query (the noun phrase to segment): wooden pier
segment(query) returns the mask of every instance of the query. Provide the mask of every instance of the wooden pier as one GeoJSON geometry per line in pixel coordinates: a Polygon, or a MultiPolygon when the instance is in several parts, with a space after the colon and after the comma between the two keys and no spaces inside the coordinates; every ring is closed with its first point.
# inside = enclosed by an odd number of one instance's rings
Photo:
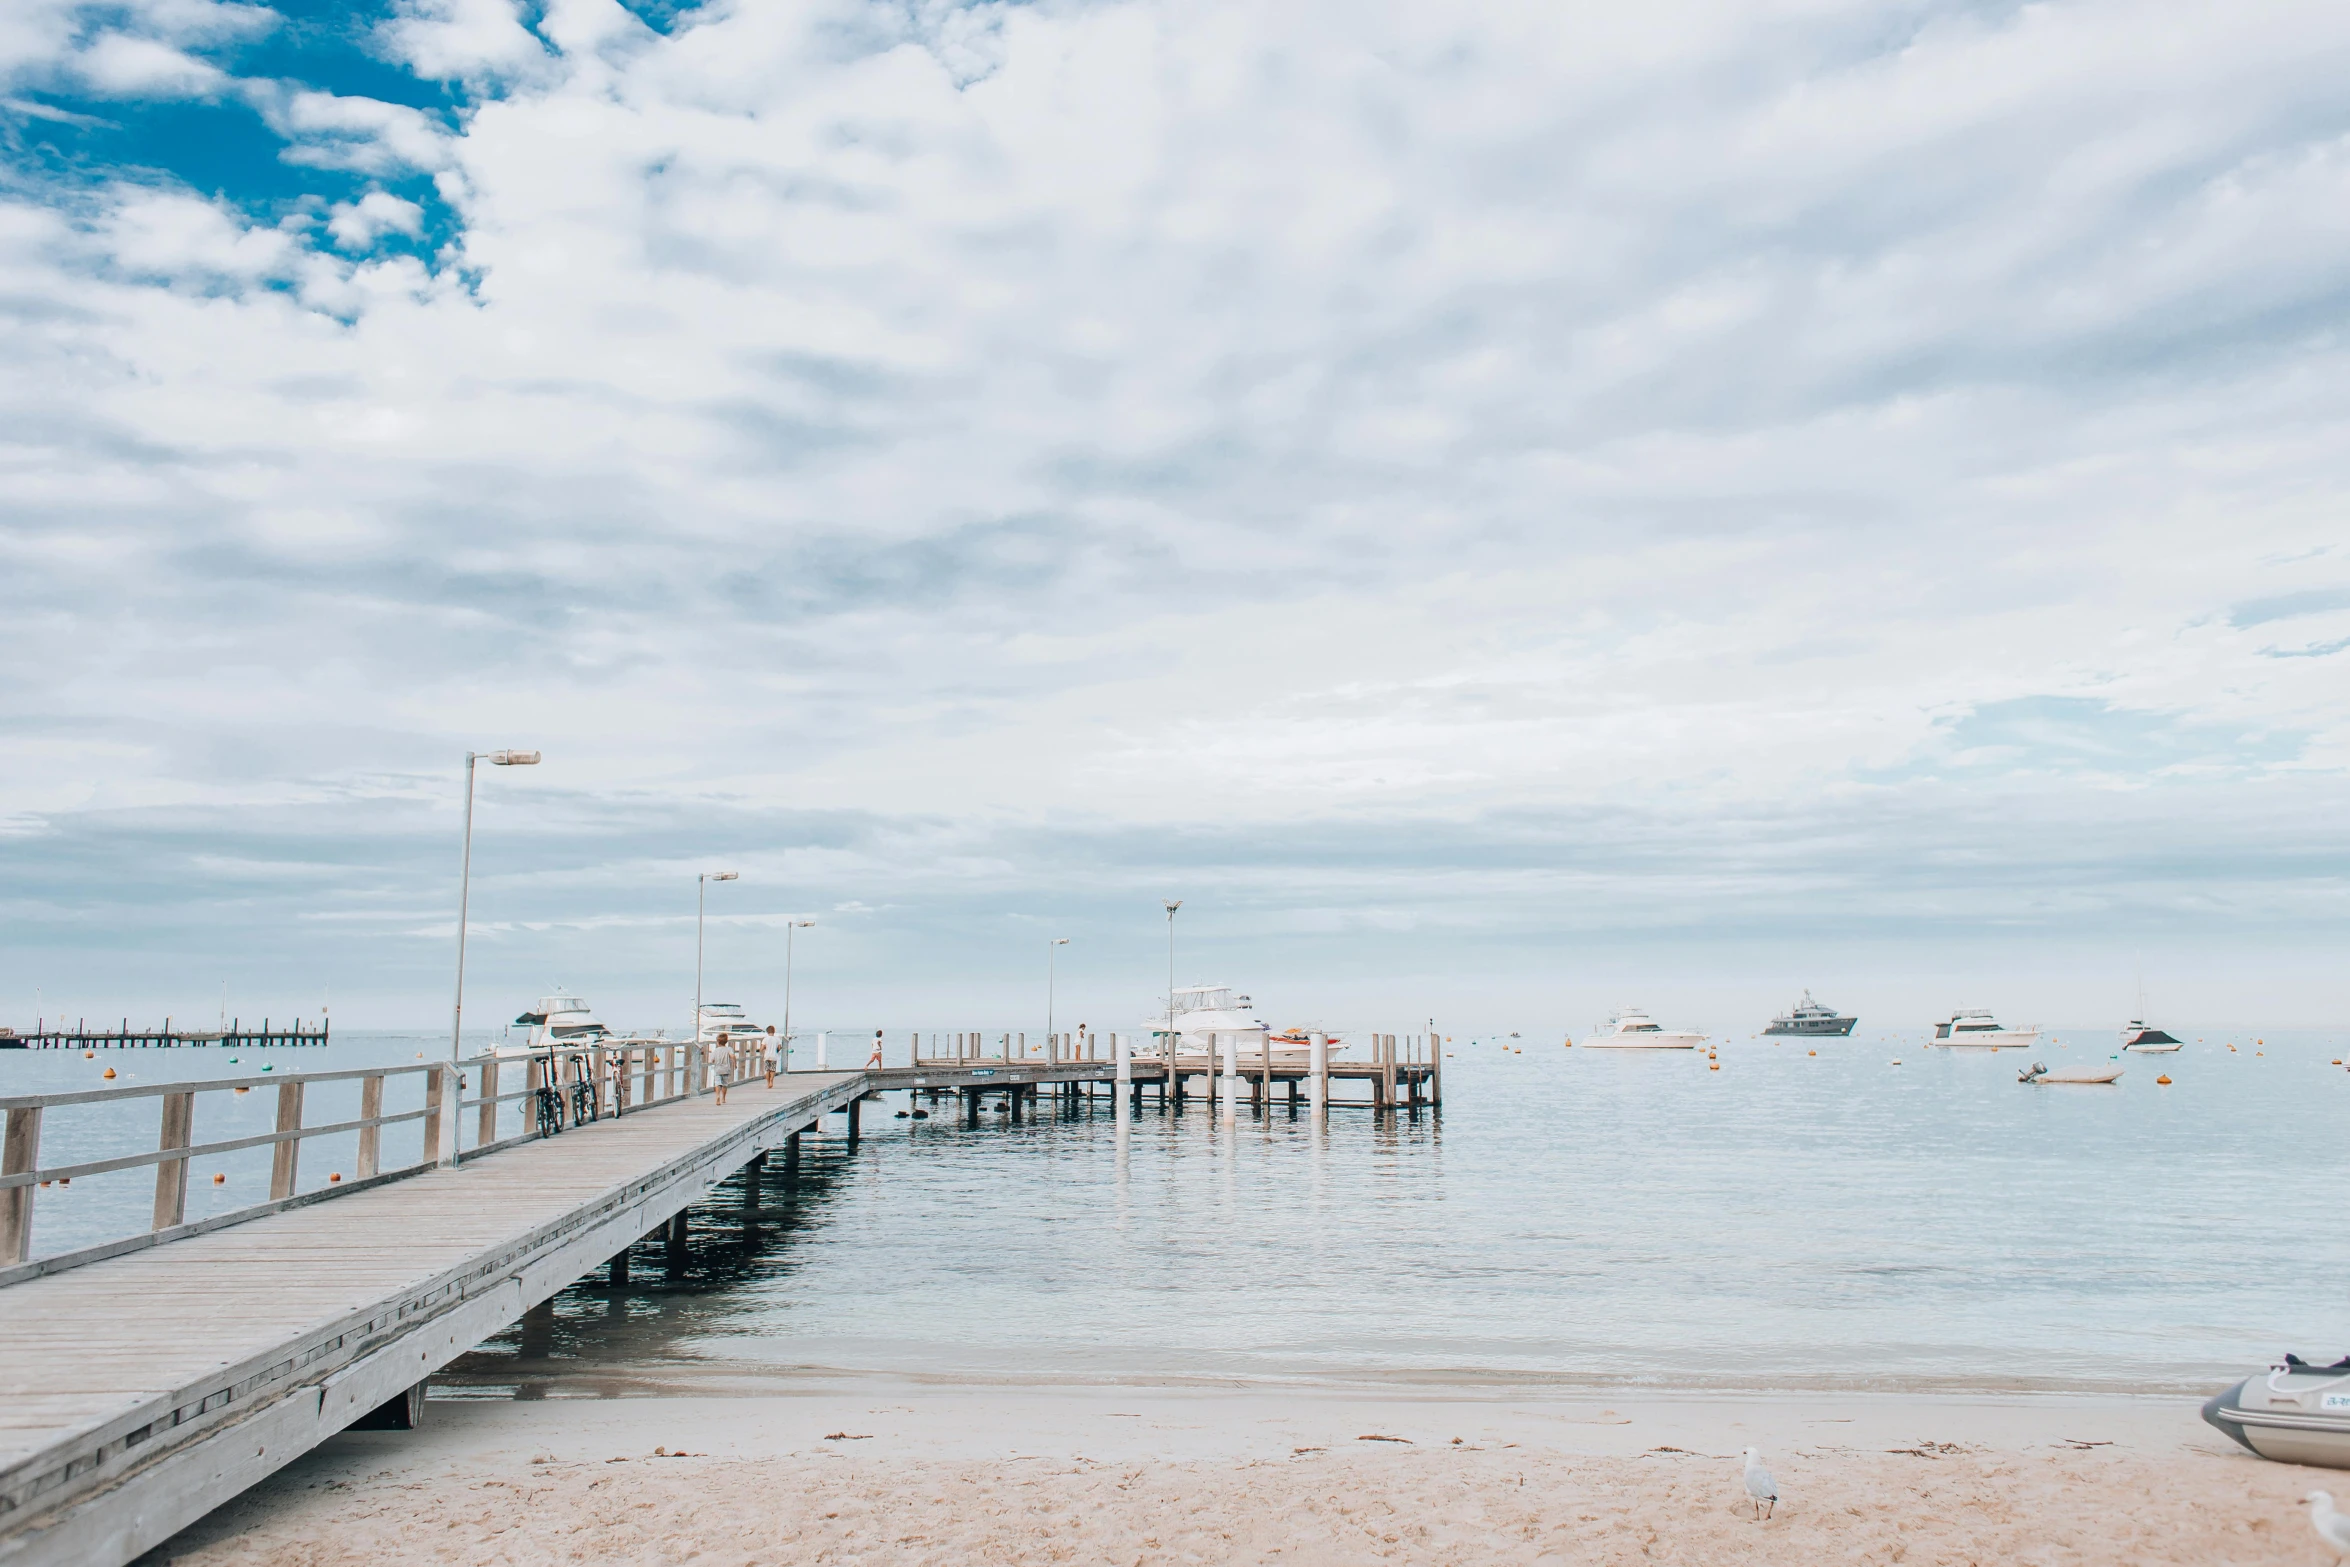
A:
{"type": "MultiPolygon", "coordinates": [[[[1047,1096],[1102,1098],[1131,1115],[1150,1085],[1178,1113],[1189,1081],[1215,1082],[1214,1062],[1179,1055],[1171,1065],[1089,1039],[1051,1040],[1039,1057],[1011,1053],[923,1058],[906,1068],[784,1072],[772,1090],[755,1074],[716,1103],[699,1045],[654,1042],[525,1062],[511,1058],[155,1085],[0,1099],[7,1125],[0,1165],[0,1567],[119,1567],[351,1424],[411,1425],[430,1375],[585,1274],[608,1265],[622,1278],[630,1246],[659,1234],[680,1242],[691,1209],[725,1178],[779,1150],[796,1158],[800,1136],[839,1111],[853,1141],[864,1102],[883,1091],[960,1100],[974,1116],[995,1095],[1017,1116],[1047,1096]],[[156,1172],[152,1229],[58,1257],[27,1258],[31,1216],[43,1183],[141,1168],[156,1172]],[[161,1129],[154,1152],[49,1167],[38,1159],[43,1114],[70,1106],[157,1101],[161,1129]],[[195,1160],[262,1145],[273,1150],[269,1201],[198,1222],[185,1219],[188,1170],[195,1160]],[[206,1144],[191,1139],[199,1094],[264,1091],[276,1094],[275,1130],[206,1144]],[[304,1143],[355,1134],[362,1153],[349,1179],[301,1177],[304,1143]],[[507,1106],[531,1115],[551,1093],[588,1112],[554,1135],[504,1133],[507,1106]],[[312,1089],[358,1081],[358,1117],[309,1125],[303,1111],[312,1089]],[[421,1121],[423,1159],[379,1169],[384,1129],[421,1121]],[[420,1090],[417,1108],[385,1111],[386,1092],[420,1090]]],[[[1228,1118],[1244,1093],[1268,1115],[1283,1084],[1294,1108],[1301,1079],[1327,1107],[1330,1079],[1368,1081],[1375,1111],[1438,1101],[1441,1069],[1382,1036],[1373,1058],[1305,1075],[1267,1057],[1252,1086],[1227,1073],[1218,1102],[1228,1118]]]]}
{"type": "Polygon", "coordinates": [[[115,1030],[91,1029],[84,1018],[73,1027],[37,1028],[28,1034],[0,1029],[0,1048],[61,1049],[101,1049],[197,1047],[216,1046],[226,1048],[326,1046],[330,1041],[328,1021],[322,1018],[314,1028],[299,1021],[276,1027],[267,1019],[256,1029],[248,1029],[234,1019],[213,1030],[176,1029],[169,1017],[156,1029],[133,1029],[126,1017],[115,1030]]]}

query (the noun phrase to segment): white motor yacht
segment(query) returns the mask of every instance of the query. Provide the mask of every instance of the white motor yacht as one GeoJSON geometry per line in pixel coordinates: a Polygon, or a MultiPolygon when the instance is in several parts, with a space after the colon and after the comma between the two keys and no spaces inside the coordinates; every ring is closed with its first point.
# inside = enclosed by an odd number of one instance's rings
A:
{"type": "Polygon", "coordinates": [[[513,1020],[528,1030],[521,1046],[504,1045],[494,1053],[501,1055],[528,1055],[556,1048],[589,1048],[616,1040],[620,1037],[594,1017],[583,999],[567,993],[539,997],[533,1008],[513,1020]]]}
{"type": "Polygon", "coordinates": [[[1223,1039],[1233,1037],[1241,1064],[1260,1060],[1271,1034],[1267,1024],[1254,1015],[1251,997],[1235,994],[1229,986],[1203,985],[1175,988],[1171,1010],[1163,1010],[1147,1022],[1148,1042],[1138,1042],[1137,1058],[1164,1059],[1170,1028],[1175,1036],[1177,1056],[1207,1056],[1213,1052],[1220,1057],[1223,1039]]]}
{"type": "Polygon", "coordinates": [[[1621,1008],[1594,1034],[1580,1043],[1586,1048],[1618,1048],[1664,1050],[1685,1050],[1697,1048],[1705,1042],[1706,1036],[1694,1031],[1664,1029],[1639,1008],[1621,1008]]]}
{"type": "Polygon", "coordinates": [[[2039,1043],[2040,1031],[2037,1026],[2026,1029],[2008,1029],[1999,1024],[1990,1011],[1975,1009],[1956,1011],[1948,1021],[1936,1024],[1933,1038],[1927,1042],[1932,1046],[1978,1049],[2028,1048],[2039,1043]]]}
{"type": "Polygon", "coordinates": [[[705,1043],[713,1043],[722,1032],[738,1041],[748,1036],[765,1036],[766,1029],[749,1019],[742,1005],[723,1002],[710,1002],[701,1006],[699,1014],[698,1038],[705,1043]]]}
{"type": "Polygon", "coordinates": [[[2182,1049],[2182,1043],[2166,1032],[2134,1018],[2123,1029],[2122,1050],[2141,1053],[2174,1053],[2182,1049]]]}

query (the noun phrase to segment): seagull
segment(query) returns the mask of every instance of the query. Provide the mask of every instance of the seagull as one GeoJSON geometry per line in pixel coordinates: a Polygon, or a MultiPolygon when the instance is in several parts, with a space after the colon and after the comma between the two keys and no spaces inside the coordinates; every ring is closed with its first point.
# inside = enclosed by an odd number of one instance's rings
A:
{"type": "MultiPolygon", "coordinates": [[[[1769,1471],[1762,1465],[1757,1448],[1749,1447],[1744,1450],[1744,1482],[1758,1518],[1768,1518],[1775,1510],[1775,1504],[1778,1497],[1775,1482],[1769,1471]],[[1770,1511],[1764,1510],[1767,1502],[1770,1511]]],[[[2350,1528],[2350,1520],[2344,1520],[2344,1525],[2350,1528]]]]}
{"type": "Polygon", "coordinates": [[[2313,1490],[2303,1498],[2311,1507],[2311,1523],[2319,1537],[2339,1556],[2350,1557],[2350,1516],[2336,1511],[2330,1493],[2323,1490],[2313,1490]]]}

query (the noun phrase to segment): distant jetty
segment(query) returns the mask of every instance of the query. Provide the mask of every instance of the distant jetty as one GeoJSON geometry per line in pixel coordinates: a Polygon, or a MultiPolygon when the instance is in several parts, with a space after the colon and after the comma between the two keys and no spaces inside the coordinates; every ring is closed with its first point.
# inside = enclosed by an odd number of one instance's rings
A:
{"type": "Polygon", "coordinates": [[[176,1029],[168,1017],[158,1029],[133,1029],[126,1017],[116,1030],[91,1030],[84,1019],[71,1029],[38,1027],[28,1034],[0,1027],[0,1049],[107,1049],[212,1046],[234,1047],[323,1046],[329,1043],[329,1021],[323,1017],[314,1027],[297,1020],[279,1027],[266,1018],[257,1029],[248,1030],[236,1019],[211,1030],[176,1029]]]}

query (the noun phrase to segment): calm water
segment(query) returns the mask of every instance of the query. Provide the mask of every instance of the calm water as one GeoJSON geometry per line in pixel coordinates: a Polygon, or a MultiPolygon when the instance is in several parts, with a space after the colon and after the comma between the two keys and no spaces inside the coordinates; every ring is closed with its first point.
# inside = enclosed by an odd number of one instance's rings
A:
{"type": "MultiPolygon", "coordinates": [[[[1807,1045],[1734,1040],[1712,1072],[1702,1054],[1600,1053],[1529,1040],[1456,1042],[1441,1122],[1336,1111],[1326,1134],[1283,1114],[1225,1129],[1209,1111],[1143,1112],[1122,1136],[1111,1112],[960,1130],[950,1114],[918,1124],[871,1105],[860,1145],[813,1137],[796,1183],[771,1169],[753,1213],[737,1180],[697,1211],[687,1266],[668,1278],[658,1247],[639,1247],[630,1288],[580,1284],[560,1298],[553,1338],[517,1367],[512,1333],[466,1364],[484,1391],[551,1371],[740,1365],[1041,1374],[1548,1380],[1770,1386],[2158,1388],[2204,1386],[2288,1348],[2332,1357],[2350,1345],[2350,1250],[2338,1218],[2350,1157],[2344,1035],[2207,1033],[2175,1057],[2131,1058],[2118,1088],[2019,1087],[2025,1055],[1927,1052],[1915,1033],[1807,1045]]],[[[143,1213],[152,1178],[134,1173],[124,1200],[94,1190],[45,1208],[39,1250],[60,1250],[118,1200],[143,1213]]],[[[410,1058],[428,1042],[387,1035],[334,1045],[335,1065],[410,1058]]],[[[2035,1054],[2056,1064],[2105,1059],[2111,1033],[2061,1030],[2035,1054]]],[[[0,1064],[10,1089],[30,1076],[88,1078],[102,1059],[0,1064]]],[[[135,1051],[113,1058],[149,1077],[195,1075],[135,1051]]],[[[274,1051],[280,1071],[319,1064],[320,1052],[274,1051]]]]}

